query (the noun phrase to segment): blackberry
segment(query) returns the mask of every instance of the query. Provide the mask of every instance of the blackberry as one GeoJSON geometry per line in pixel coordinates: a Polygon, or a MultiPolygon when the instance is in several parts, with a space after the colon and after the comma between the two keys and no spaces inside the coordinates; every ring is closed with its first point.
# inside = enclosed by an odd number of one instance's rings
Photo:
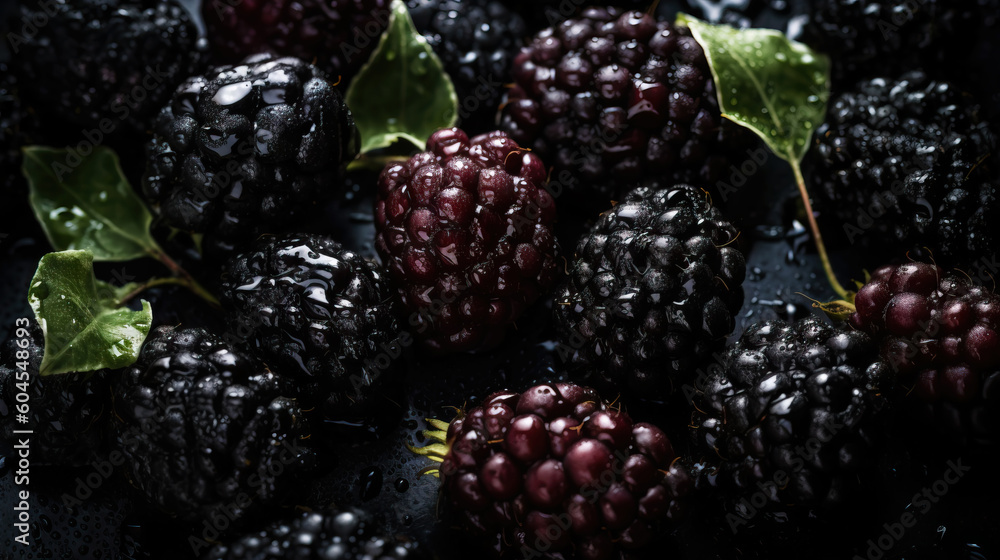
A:
{"type": "Polygon", "coordinates": [[[356,508],[315,512],[304,512],[291,519],[270,523],[253,532],[248,533],[229,543],[217,545],[202,559],[207,560],[301,560],[319,559],[328,560],[397,560],[425,558],[416,544],[405,537],[381,535],[370,514],[356,508]]]}
{"type": "Polygon", "coordinates": [[[494,132],[469,139],[461,129],[440,129],[427,140],[427,151],[413,156],[405,163],[387,165],[379,178],[375,215],[377,236],[375,245],[411,316],[409,322],[426,348],[436,352],[467,351],[495,346],[524,310],[553,286],[557,276],[556,243],[552,230],[555,214],[554,200],[544,187],[547,173],[541,160],[534,154],[524,150],[502,132],[494,132]]]}
{"type": "Polygon", "coordinates": [[[857,80],[873,78],[898,69],[947,68],[952,61],[969,55],[972,36],[968,31],[979,19],[976,0],[921,0],[916,2],[909,0],[819,0],[811,3],[812,13],[804,28],[801,40],[820,51],[830,55],[835,89],[851,85],[857,80]]]}
{"type": "Polygon", "coordinates": [[[732,245],[738,236],[736,229],[708,202],[705,193],[686,184],[663,189],[641,187],[626,195],[623,201],[604,213],[588,234],[580,239],[569,277],[557,291],[553,310],[560,342],[557,350],[572,366],[590,374],[592,378],[646,397],[661,397],[689,382],[694,370],[702,365],[714,350],[719,349],[734,326],[734,316],[742,306],[746,263],[740,250],[732,245]]]}
{"type": "Polygon", "coordinates": [[[96,372],[59,374],[42,377],[38,373],[44,352],[43,332],[32,318],[29,326],[14,328],[0,351],[0,414],[2,441],[15,443],[19,437],[14,430],[32,429],[30,453],[32,465],[84,465],[100,457],[105,449],[108,397],[109,372],[104,369],[96,372]],[[28,421],[25,425],[15,422],[17,403],[23,402],[15,397],[22,392],[27,392],[29,407],[28,421]],[[20,347],[19,341],[27,341],[27,348],[20,347]]]}
{"type": "Polygon", "coordinates": [[[971,282],[967,276],[945,273],[934,265],[923,263],[909,263],[897,266],[885,266],[878,269],[855,296],[856,312],[848,319],[854,327],[871,335],[879,341],[882,362],[893,371],[904,386],[913,388],[906,400],[919,414],[914,417],[944,432],[970,442],[991,442],[1000,436],[1000,296],[971,282]]]}
{"type": "Polygon", "coordinates": [[[1000,181],[994,168],[982,160],[994,150],[996,140],[987,123],[978,119],[978,106],[968,102],[952,84],[930,80],[923,72],[910,72],[895,80],[879,78],[857,84],[856,89],[838,96],[830,106],[826,122],[817,129],[814,148],[807,157],[812,185],[816,185],[817,210],[829,213],[849,241],[874,262],[885,261],[912,248],[929,247],[942,263],[968,263],[999,250],[995,225],[1000,217],[1000,181]]]}
{"type": "Polygon", "coordinates": [[[326,419],[356,419],[372,414],[401,370],[395,359],[408,341],[394,315],[393,291],[380,269],[328,237],[317,235],[264,236],[246,251],[233,257],[228,264],[222,283],[220,298],[238,335],[246,336],[256,354],[279,375],[295,380],[300,400],[309,408],[318,408],[326,419]]]}
{"type": "Polygon", "coordinates": [[[206,25],[209,44],[214,57],[219,63],[234,64],[246,56],[266,52],[312,61],[345,87],[366,62],[379,43],[380,37],[389,24],[389,0],[300,0],[293,2],[242,1],[238,2],[212,0],[201,3],[201,12],[206,25]]]}
{"type": "Polygon", "coordinates": [[[730,172],[729,155],[749,145],[746,133],[720,117],[713,78],[701,47],[691,36],[689,30],[635,11],[625,12],[611,8],[587,8],[580,16],[538,33],[514,60],[514,82],[502,115],[502,126],[518,144],[532,149],[550,165],[575,203],[595,203],[603,207],[616,192],[624,192],[646,178],[657,177],[667,181],[715,184],[730,172]]]}
{"type": "Polygon", "coordinates": [[[122,372],[112,385],[114,400],[114,445],[124,456],[124,473],[131,484],[159,509],[187,521],[206,519],[225,511],[233,522],[243,517],[251,508],[276,502],[285,495],[294,476],[311,468],[314,454],[303,442],[311,433],[296,400],[284,396],[290,394],[283,380],[250,357],[246,352],[201,329],[179,329],[159,326],[150,333],[135,365],[122,372]]]}
{"type": "Polygon", "coordinates": [[[812,317],[789,324],[780,320],[761,322],[748,328],[718,366],[711,369],[694,396],[691,427],[694,438],[707,456],[719,461],[717,484],[736,492],[735,497],[750,499],[750,495],[761,491],[771,507],[831,508],[847,503],[859,490],[858,479],[871,474],[877,457],[876,448],[883,435],[881,420],[889,404],[883,393],[892,382],[887,368],[877,360],[877,347],[870,337],[860,332],[837,329],[812,317]]]}
{"type": "Polygon", "coordinates": [[[154,127],[155,136],[147,148],[147,166],[142,189],[168,226],[205,234],[209,247],[224,254],[240,243],[295,222],[316,202],[330,196],[346,164],[357,154],[359,138],[352,116],[338,92],[318,68],[294,58],[278,58],[271,55],[253,55],[235,66],[222,66],[205,75],[188,79],[176,89],[172,101],[163,108],[154,127]]]}
{"type": "Polygon", "coordinates": [[[518,13],[498,0],[407,0],[411,16],[418,31],[423,35],[439,57],[455,86],[459,102],[460,126],[467,131],[485,132],[495,128],[496,115],[505,84],[510,82],[510,69],[515,55],[527,30],[524,21],[518,13]]]}
{"type": "Polygon", "coordinates": [[[429,433],[439,444],[415,451],[440,461],[439,473],[444,501],[466,528],[517,557],[610,559],[623,557],[651,546],[663,529],[684,515],[689,497],[694,493],[699,471],[678,461],[670,441],[661,429],[649,423],[634,422],[628,414],[605,401],[592,389],[572,384],[537,385],[520,394],[510,391],[496,392],[449,424],[432,421],[442,431],[429,433]]]}
{"type": "MultiPolygon", "coordinates": [[[[18,8],[9,20],[11,30],[12,70],[17,76],[21,89],[21,99],[57,134],[69,124],[89,129],[92,136],[110,135],[121,139],[124,132],[143,133],[176,86],[199,67],[202,59],[197,27],[186,10],[175,0],[59,0],[43,3],[27,0],[20,0],[18,8]]],[[[102,142],[88,137],[93,144],[102,142]]]]}

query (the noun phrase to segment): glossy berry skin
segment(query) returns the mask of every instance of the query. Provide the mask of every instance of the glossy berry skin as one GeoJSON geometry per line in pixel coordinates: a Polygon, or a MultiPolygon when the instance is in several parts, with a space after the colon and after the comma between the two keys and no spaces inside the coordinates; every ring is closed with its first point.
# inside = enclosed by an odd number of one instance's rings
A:
{"type": "Polygon", "coordinates": [[[299,400],[309,409],[317,408],[327,420],[354,420],[374,413],[373,408],[384,406],[383,393],[400,372],[398,360],[406,334],[396,320],[393,289],[381,269],[326,236],[289,234],[280,236],[263,236],[246,251],[235,255],[227,265],[219,298],[228,311],[232,333],[247,340],[255,354],[276,373],[294,381],[299,400]]]}
{"type": "Polygon", "coordinates": [[[861,82],[832,101],[825,123],[817,129],[814,148],[807,157],[807,172],[816,188],[816,210],[831,216],[831,227],[874,267],[911,249],[929,248],[939,263],[961,267],[1000,250],[996,224],[1000,216],[1000,174],[986,157],[996,149],[996,137],[979,117],[979,107],[953,84],[933,80],[924,72],[910,72],[897,79],[878,78],[861,82]]]}
{"type": "Polygon", "coordinates": [[[439,353],[475,350],[495,346],[524,310],[553,286],[557,277],[556,244],[552,229],[555,218],[555,202],[545,188],[546,168],[537,155],[522,149],[501,131],[470,138],[460,129],[441,129],[428,138],[427,151],[411,157],[407,162],[388,165],[379,177],[375,211],[377,237],[375,245],[410,315],[408,322],[428,350],[439,353]]]}
{"type": "Polygon", "coordinates": [[[505,85],[509,83],[512,63],[527,29],[521,15],[499,0],[408,0],[407,5],[417,30],[424,36],[441,60],[455,87],[458,99],[460,116],[459,127],[470,133],[487,132],[496,128],[496,117],[505,85]]]}
{"type": "Polygon", "coordinates": [[[312,467],[313,453],[307,445],[310,428],[284,381],[242,350],[203,330],[158,327],[148,335],[135,365],[123,371],[113,384],[114,403],[113,446],[124,455],[123,471],[129,482],[153,505],[168,514],[187,520],[205,519],[225,507],[234,523],[251,509],[279,502],[297,476],[312,467]]]}
{"type": "Polygon", "coordinates": [[[625,412],[611,406],[592,389],[572,384],[560,383],[533,387],[521,393],[501,390],[449,424],[447,441],[450,448],[439,469],[445,499],[468,530],[487,538],[517,557],[610,559],[641,551],[686,511],[686,498],[695,491],[695,476],[677,459],[669,438],[655,425],[633,421],[625,412]]]}
{"type": "Polygon", "coordinates": [[[5,442],[16,442],[18,436],[13,431],[24,429],[32,430],[30,446],[31,465],[65,465],[76,466],[88,464],[103,456],[106,451],[106,427],[110,408],[108,384],[111,374],[106,369],[94,372],[56,374],[43,377],[38,374],[44,352],[44,341],[42,332],[35,320],[31,318],[27,327],[15,326],[0,351],[0,435],[5,442]],[[27,387],[29,410],[27,423],[17,423],[18,394],[27,387]],[[21,340],[26,341],[27,347],[21,348],[21,340]]]}
{"type": "Polygon", "coordinates": [[[247,56],[265,52],[313,61],[335,81],[345,87],[374,51],[389,20],[389,0],[264,0],[218,1],[210,0],[201,3],[209,43],[213,57],[220,63],[233,64],[247,56]]]}
{"type": "Polygon", "coordinates": [[[686,30],[638,11],[625,12],[613,7],[585,9],[580,16],[539,32],[513,61],[515,84],[504,107],[501,125],[517,143],[532,149],[554,168],[554,175],[577,203],[588,203],[603,208],[613,195],[654,176],[668,182],[717,183],[730,169],[728,154],[744,146],[745,133],[722,121],[711,74],[702,49],[686,30]]]}
{"type": "Polygon", "coordinates": [[[742,305],[745,259],[735,243],[738,231],[707,201],[704,192],[688,185],[678,185],[664,189],[640,188],[628,194],[621,202],[602,214],[590,232],[579,241],[569,277],[556,292],[554,313],[560,344],[557,351],[576,368],[609,385],[648,398],[662,398],[689,382],[714,349],[719,349],[734,326],[734,315],[742,305]]]}
{"type": "Polygon", "coordinates": [[[142,191],[166,224],[179,229],[205,234],[206,252],[217,258],[227,258],[235,246],[251,241],[262,232],[274,233],[302,218],[317,202],[330,198],[346,164],[356,156],[359,137],[354,121],[339,92],[319,69],[299,59],[254,54],[235,66],[221,66],[205,75],[190,78],[176,89],[172,101],[163,108],[154,127],[155,136],[147,146],[147,164],[142,191]]]}
{"type": "Polygon", "coordinates": [[[889,388],[892,378],[884,364],[878,363],[877,348],[871,338],[860,332],[834,328],[813,317],[790,324],[780,321],[768,321],[751,326],[699,386],[693,403],[692,434],[705,456],[720,459],[718,484],[733,491],[737,500],[764,487],[770,507],[826,508],[844,504],[858,491],[858,480],[874,465],[881,434],[879,423],[888,401],[881,393],[889,388]]]}
{"type": "Polygon", "coordinates": [[[10,17],[13,54],[11,71],[18,76],[22,101],[44,120],[58,138],[67,128],[85,127],[101,143],[109,137],[120,138],[124,132],[143,133],[176,86],[200,67],[203,48],[199,47],[197,27],[184,7],[175,0],[58,0],[42,4],[28,0],[19,0],[17,13],[10,17]]]}
{"type": "Polygon", "coordinates": [[[421,560],[427,558],[415,543],[402,536],[389,536],[381,534],[371,515],[357,508],[347,508],[310,512],[302,512],[293,518],[269,523],[230,542],[217,545],[202,558],[206,560],[421,560]]]}
{"type": "Polygon", "coordinates": [[[904,387],[911,388],[906,400],[919,411],[918,418],[933,423],[938,430],[975,441],[991,441],[1000,433],[1000,296],[981,286],[975,285],[963,274],[947,274],[935,265],[914,262],[896,266],[887,266],[877,269],[855,297],[856,312],[848,319],[854,327],[870,334],[880,342],[882,359],[904,387]]]}

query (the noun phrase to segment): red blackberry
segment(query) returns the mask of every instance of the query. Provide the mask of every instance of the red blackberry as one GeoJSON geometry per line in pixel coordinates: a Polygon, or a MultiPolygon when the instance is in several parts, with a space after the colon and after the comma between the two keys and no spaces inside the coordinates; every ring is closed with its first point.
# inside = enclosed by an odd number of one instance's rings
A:
{"type": "Polygon", "coordinates": [[[44,353],[43,334],[37,323],[32,318],[28,327],[15,327],[0,351],[0,434],[4,442],[14,442],[18,437],[13,431],[23,429],[32,429],[30,453],[32,465],[84,465],[100,457],[105,452],[106,428],[110,408],[108,386],[109,372],[104,369],[96,372],[59,374],[42,377],[37,374],[44,353]],[[29,412],[27,425],[16,423],[17,404],[24,402],[16,398],[27,385],[29,412]],[[27,341],[27,348],[19,346],[22,340],[27,341]]]}
{"type": "Polygon", "coordinates": [[[468,132],[485,132],[496,128],[496,116],[505,84],[510,82],[510,67],[526,30],[524,20],[517,12],[496,0],[406,0],[417,31],[423,34],[438,56],[454,84],[459,102],[460,126],[468,132]]]}
{"type": "Polygon", "coordinates": [[[722,362],[698,383],[693,405],[692,434],[710,461],[719,460],[718,485],[731,490],[734,503],[743,499],[752,503],[752,494],[762,491],[770,508],[793,507],[809,508],[842,505],[859,490],[858,479],[872,472],[877,459],[876,446],[882,436],[882,412],[888,404],[883,394],[892,382],[887,368],[879,362],[875,343],[865,333],[836,329],[813,317],[789,324],[779,320],[753,324],[726,354],[722,362]]]}
{"type": "Polygon", "coordinates": [[[848,319],[854,327],[870,334],[880,342],[882,360],[897,376],[905,387],[914,387],[908,398],[912,406],[921,401],[922,417],[937,428],[973,441],[994,441],[1000,434],[1000,296],[972,283],[966,276],[944,273],[936,266],[924,263],[908,263],[903,265],[879,267],[855,297],[856,312],[848,319]]]}
{"type": "Polygon", "coordinates": [[[427,434],[438,443],[415,451],[442,462],[437,471],[445,500],[466,528],[517,557],[608,559],[626,557],[651,545],[666,525],[684,516],[687,497],[695,491],[695,473],[678,461],[670,441],[661,429],[651,424],[635,422],[623,411],[602,400],[593,389],[565,383],[535,386],[520,394],[510,391],[497,392],[447,425],[438,421],[431,422],[442,431],[427,434]]]}
{"type": "Polygon", "coordinates": [[[428,139],[426,152],[415,155],[405,163],[387,165],[379,178],[376,205],[376,247],[412,316],[409,322],[426,347],[437,352],[466,351],[494,346],[501,340],[507,327],[516,320],[525,308],[551,288],[557,278],[556,243],[552,230],[556,210],[552,196],[544,189],[546,170],[538,156],[522,149],[501,131],[469,139],[463,131],[454,128],[438,130],[428,139]]]}
{"type": "Polygon", "coordinates": [[[685,184],[664,189],[638,188],[624,197],[623,201],[603,214],[590,232],[580,239],[568,280],[557,290],[554,309],[560,354],[575,367],[604,382],[646,397],[659,398],[686,383],[714,350],[719,349],[734,327],[734,315],[741,308],[746,264],[743,255],[733,243],[738,236],[736,229],[707,201],[706,193],[685,184]]]}
{"type": "Polygon", "coordinates": [[[171,102],[163,108],[154,126],[155,137],[147,147],[147,166],[142,189],[167,225],[179,229],[206,234],[207,249],[226,256],[233,247],[262,233],[273,233],[299,219],[313,204],[330,196],[344,167],[358,152],[358,133],[351,114],[338,91],[316,67],[295,58],[278,58],[271,55],[254,55],[235,66],[222,66],[203,76],[192,77],[178,87],[171,102]]]}
{"type": "Polygon", "coordinates": [[[41,3],[31,0],[19,0],[18,8],[10,18],[11,70],[18,76],[22,101],[59,137],[69,122],[76,127],[84,127],[99,140],[87,139],[100,144],[105,134],[121,137],[122,132],[143,133],[176,86],[197,69],[201,61],[197,27],[183,6],[175,0],[63,0],[41,3]]]}
{"type": "Polygon", "coordinates": [[[242,518],[248,510],[280,500],[296,474],[311,468],[314,453],[304,443],[311,433],[302,413],[283,380],[251,358],[246,352],[201,329],[158,328],[149,333],[136,364],[122,372],[113,384],[114,408],[114,444],[124,457],[124,471],[129,481],[153,504],[166,513],[188,520],[208,519],[213,515],[227,515],[233,521],[242,518]]]}
{"type": "Polygon", "coordinates": [[[987,122],[980,120],[978,105],[965,98],[954,85],[932,80],[922,72],[908,72],[896,80],[878,78],[856,84],[854,89],[837,97],[830,105],[826,122],[818,128],[814,138],[816,147],[807,157],[807,172],[816,187],[817,209],[828,214],[835,229],[872,262],[882,262],[913,248],[929,247],[940,261],[961,265],[1000,251],[995,223],[1000,219],[1000,176],[987,158],[996,148],[996,139],[987,122]]]}
{"type": "Polygon", "coordinates": [[[730,169],[727,156],[750,140],[744,131],[721,119],[713,79],[703,52],[686,28],[679,28],[644,13],[608,7],[586,9],[581,16],[540,32],[515,58],[513,75],[516,83],[503,110],[502,126],[516,142],[534,150],[555,169],[555,176],[572,178],[565,186],[577,203],[604,205],[617,192],[653,176],[672,182],[717,183],[730,169]]]}
{"type": "Polygon", "coordinates": [[[230,331],[249,341],[253,351],[275,372],[296,382],[296,394],[305,408],[321,411],[323,420],[356,421],[372,415],[384,405],[385,394],[401,369],[395,359],[401,353],[405,334],[395,319],[392,289],[380,269],[324,235],[265,236],[230,260],[222,280],[220,299],[229,312],[230,331]]]}
{"type": "Polygon", "coordinates": [[[237,1],[206,0],[200,4],[211,51],[218,63],[234,64],[244,57],[264,52],[312,61],[345,87],[374,51],[389,22],[389,0],[305,0],[287,1],[245,0],[237,1]]]}

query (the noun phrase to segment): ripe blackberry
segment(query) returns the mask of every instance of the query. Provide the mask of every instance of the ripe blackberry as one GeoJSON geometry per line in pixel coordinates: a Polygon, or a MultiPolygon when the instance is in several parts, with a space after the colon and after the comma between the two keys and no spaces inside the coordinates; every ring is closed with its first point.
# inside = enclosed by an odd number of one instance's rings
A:
{"type": "Polygon", "coordinates": [[[587,9],[580,16],[538,33],[513,61],[515,82],[503,111],[502,126],[518,144],[531,148],[550,165],[577,203],[595,203],[603,207],[616,192],[626,190],[642,180],[655,176],[671,182],[717,183],[731,170],[727,158],[749,140],[745,132],[721,118],[713,79],[703,52],[688,30],[639,12],[624,12],[612,7],[587,9]]]}
{"type": "Polygon", "coordinates": [[[843,504],[858,490],[858,480],[877,459],[875,447],[881,436],[881,412],[888,405],[883,393],[892,381],[887,368],[878,362],[876,344],[864,333],[833,328],[814,317],[790,324],[777,320],[753,324],[699,385],[693,401],[692,434],[706,455],[720,461],[717,483],[738,493],[733,496],[750,500],[751,494],[762,492],[770,506],[830,507],[843,504]]]}
{"type": "Polygon", "coordinates": [[[642,186],[625,196],[624,200],[603,214],[590,232],[579,241],[569,278],[556,292],[554,311],[562,358],[595,378],[646,397],[661,397],[685,384],[734,328],[734,315],[742,306],[745,259],[733,243],[738,236],[735,228],[707,201],[705,193],[686,184],[657,190],[642,186]]]}
{"type": "Polygon", "coordinates": [[[96,459],[103,453],[107,418],[109,373],[104,369],[96,372],[59,374],[43,377],[38,375],[44,348],[42,330],[32,318],[28,327],[15,327],[0,351],[0,433],[4,442],[16,442],[19,437],[13,430],[32,429],[30,448],[31,462],[38,465],[84,465],[96,459]],[[18,414],[17,404],[23,402],[16,397],[21,392],[27,392],[29,409],[27,423],[14,422],[18,414]],[[27,340],[28,348],[23,348],[17,343],[27,340]]]}
{"type": "Polygon", "coordinates": [[[248,339],[254,352],[279,375],[295,380],[299,399],[309,409],[318,408],[326,420],[362,419],[384,404],[381,400],[401,368],[395,360],[408,342],[394,315],[393,292],[382,271],[372,264],[324,235],[265,236],[229,261],[223,278],[220,299],[228,310],[231,330],[248,339]]]}
{"type": "Polygon", "coordinates": [[[802,41],[830,56],[832,63],[832,77],[836,88],[852,85],[855,81],[882,75],[899,69],[946,68],[953,60],[968,56],[972,37],[969,31],[979,19],[975,0],[818,0],[811,3],[812,13],[803,30],[802,41]]]}
{"type": "Polygon", "coordinates": [[[525,22],[519,14],[498,0],[407,0],[411,16],[417,29],[427,40],[441,60],[445,69],[454,83],[459,102],[460,126],[468,132],[484,132],[495,129],[496,115],[505,84],[510,82],[510,69],[515,55],[526,32],[525,22]]]}
{"type": "Polygon", "coordinates": [[[298,0],[294,2],[270,2],[258,0],[239,1],[209,0],[201,3],[201,9],[212,54],[219,63],[234,64],[246,56],[266,52],[312,61],[345,87],[368,59],[377,46],[381,35],[389,24],[389,0],[298,0]]]}
{"type": "Polygon", "coordinates": [[[211,247],[225,253],[238,244],[293,223],[316,202],[330,196],[346,164],[357,154],[359,136],[352,117],[340,94],[321,71],[301,60],[255,54],[236,66],[222,66],[205,75],[191,78],[178,87],[171,102],[162,109],[154,128],[155,136],[148,146],[143,190],[168,226],[205,234],[211,247]]]}
{"type": "Polygon", "coordinates": [[[178,329],[160,326],[152,331],[141,349],[138,361],[113,382],[114,408],[114,444],[124,457],[124,471],[131,484],[159,509],[186,520],[205,519],[225,513],[232,521],[240,518],[252,507],[269,504],[282,498],[295,474],[310,469],[314,455],[302,442],[311,435],[303,415],[282,379],[258,363],[242,350],[201,329],[178,329]]]}
{"type": "Polygon", "coordinates": [[[427,151],[413,156],[405,163],[387,165],[379,178],[376,205],[376,247],[400,293],[403,303],[412,314],[409,322],[427,349],[438,352],[467,351],[495,346],[526,307],[551,288],[557,278],[556,243],[552,230],[556,210],[552,196],[543,188],[547,172],[539,157],[521,148],[503,132],[494,132],[469,139],[463,131],[456,128],[438,130],[427,141],[427,151]]]}
{"type": "Polygon", "coordinates": [[[667,524],[680,519],[687,508],[687,498],[695,491],[697,472],[678,461],[670,441],[661,429],[651,424],[633,422],[629,415],[601,399],[593,389],[565,383],[535,386],[520,394],[510,391],[498,391],[448,425],[438,421],[431,422],[442,431],[427,433],[440,444],[413,450],[442,462],[438,470],[445,501],[466,528],[518,557],[609,559],[626,557],[651,545],[667,524]]]}
{"type": "Polygon", "coordinates": [[[855,298],[856,311],[849,320],[854,327],[870,334],[880,342],[882,360],[896,375],[904,386],[914,388],[908,395],[908,403],[919,409],[923,419],[953,436],[974,441],[991,441],[1000,436],[1000,296],[971,282],[967,276],[943,273],[938,267],[924,263],[908,263],[903,265],[882,267],[876,270],[866,285],[859,290],[855,298]]]}
{"type": "Polygon", "coordinates": [[[335,560],[397,560],[425,558],[416,544],[401,536],[381,535],[370,514],[355,508],[317,512],[304,512],[289,520],[273,522],[253,532],[248,533],[229,543],[216,545],[202,560],[308,560],[312,559],[335,560]]]}
{"type": "Polygon", "coordinates": [[[894,81],[881,78],[859,83],[854,90],[839,96],[831,104],[827,119],[815,135],[816,148],[809,153],[811,183],[816,185],[817,210],[828,212],[849,242],[855,245],[874,262],[885,261],[915,247],[929,247],[941,262],[963,264],[1000,251],[995,225],[1000,217],[1000,181],[988,161],[980,162],[995,149],[995,138],[986,122],[978,120],[978,106],[968,102],[952,84],[930,80],[925,73],[911,72],[894,81]]]}
{"type": "Polygon", "coordinates": [[[19,78],[22,100],[57,133],[69,124],[89,129],[92,136],[107,134],[120,137],[122,132],[143,133],[178,84],[197,69],[202,57],[197,28],[187,11],[175,0],[60,0],[42,3],[31,0],[20,0],[18,8],[9,20],[11,30],[12,70],[19,78]],[[108,133],[108,122],[115,130],[108,133]]]}

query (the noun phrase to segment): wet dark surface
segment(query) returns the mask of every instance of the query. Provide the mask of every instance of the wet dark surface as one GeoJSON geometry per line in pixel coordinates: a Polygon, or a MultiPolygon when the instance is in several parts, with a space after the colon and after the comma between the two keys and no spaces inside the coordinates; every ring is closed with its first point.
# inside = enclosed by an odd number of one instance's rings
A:
{"type": "MultiPolygon", "coordinates": [[[[424,543],[440,559],[471,557],[465,537],[439,520],[437,506],[438,480],[419,473],[431,463],[406,451],[406,444],[422,444],[426,418],[451,419],[455,407],[471,406],[497,388],[522,390],[538,382],[567,378],[551,338],[549,302],[539,302],[520,322],[501,347],[487,353],[436,358],[409,353],[404,400],[385,402],[385,407],[399,422],[357,444],[348,437],[332,444],[336,456],[319,478],[306,482],[297,503],[303,506],[360,505],[375,513],[391,532],[403,532],[424,543]]],[[[919,461],[906,449],[886,449],[883,486],[872,490],[869,502],[854,504],[790,550],[767,549],[751,534],[733,544],[716,538],[719,521],[695,521],[675,531],[672,544],[653,555],[657,558],[910,558],[1000,558],[997,456],[947,448],[940,442],[928,441],[919,461]],[[868,548],[899,521],[916,494],[936,482],[956,459],[972,467],[898,539],[892,538],[888,552],[868,548]]],[[[15,511],[15,467],[7,445],[0,466],[0,558],[191,558],[187,540],[201,530],[179,526],[132,503],[126,484],[114,469],[96,479],[98,488],[75,504],[62,498],[87,494],[85,482],[96,468],[31,471],[31,549],[11,542],[15,511]]],[[[753,322],[775,318],[798,319],[816,311],[807,297],[822,300],[833,299],[795,201],[796,193],[784,163],[770,155],[755,183],[736,193],[741,242],[747,252],[746,298],[733,337],[753,322]]],[[[0,225],[0,313],[0,338],[5,338],[16,317],[32,316],[24,294],[39,257],[50,249],[38,234],[25,205],[22,219],[0,225]]],[[[364,190],[374,188],[373,177],[361,175],[355,196],[331,204],[325,225],[336,238],[368,258],[374,258],[371,204],[364,190]]],[[[156,321],[220,325],[222,321],[187,295],[165,292],[151,295],[156,321]]],[[[648,403],[625,402],[633,418],[661,423],[681,453],[689,446],[685,425],[676,421],[687,413],[648,403]]],[[[803,2],[753,2],[754,23],[783,29],[802,12],[803,2]]],[[[98,278],[148,277],[165,273],[158,263],[99,264],[98,278]]],[[[854,255],[837,248],[832,255],[842,281],[862,276],[854,255]]],[[[565,219],[563,239],[572,239],[581,224],[565,219]]],[[[661,2],[661,14],[678,3],[661,2]]],[[[4,204],[24,205],[15,199],[4,204]]],[[[688,7],[697,16],[707,15],[688,7]]]]}

